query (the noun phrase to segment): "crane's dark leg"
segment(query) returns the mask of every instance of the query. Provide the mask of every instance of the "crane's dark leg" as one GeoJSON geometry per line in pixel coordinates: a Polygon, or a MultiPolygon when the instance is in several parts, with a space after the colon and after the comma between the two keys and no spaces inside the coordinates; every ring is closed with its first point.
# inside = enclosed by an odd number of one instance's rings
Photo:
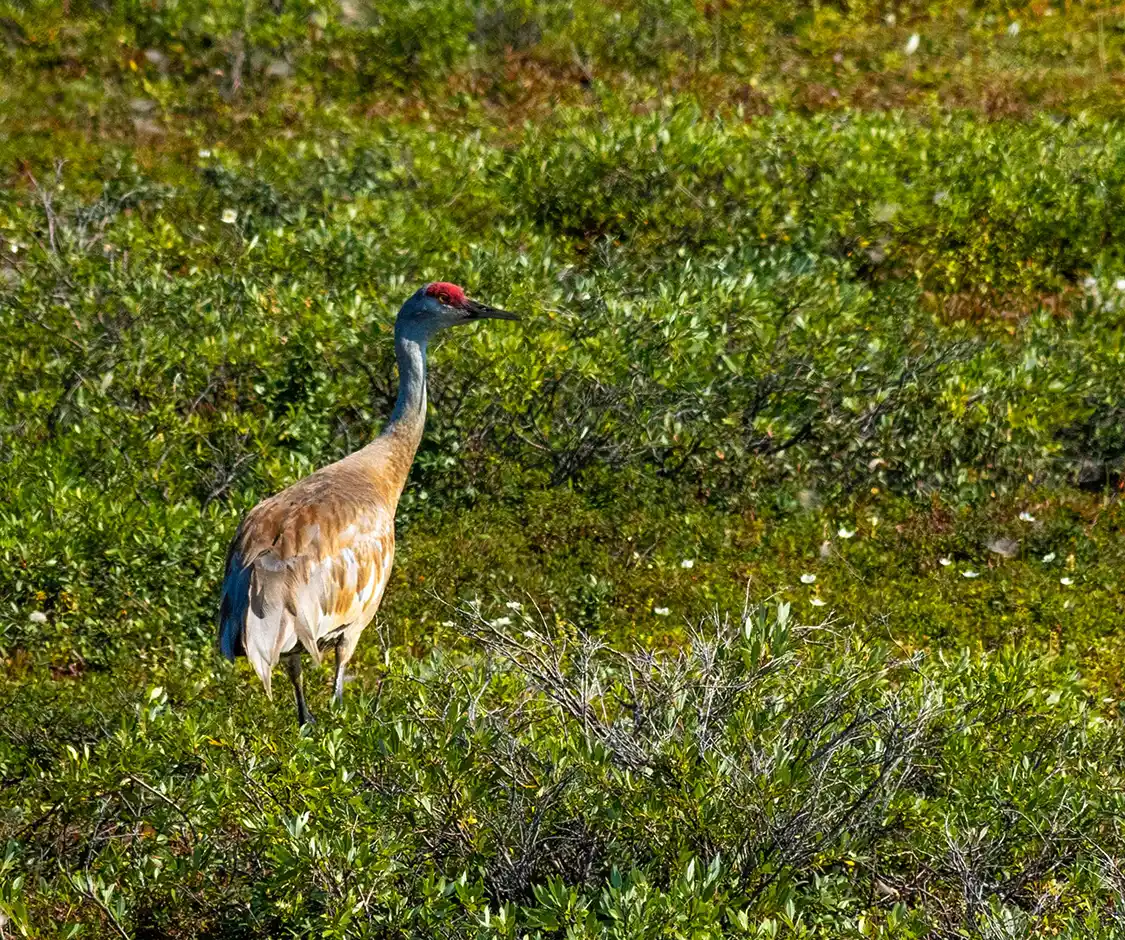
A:
{"type": "Polygon", "coordinates": [[[358,633],[354,635],[345,632],[336,643],[335,677],[334,686],[334,701],[337,705],[342,703],[344,687],[346,666],[354,652],[358,639],[358,633]]]}
{"type": "Polygon", "coordinates": [[[294,686],[299,724],[301,726],[314,722],[314,718],[307,705],[304,692],[301,656],[298,652],[285,655],[287,671],[294,686]]]}

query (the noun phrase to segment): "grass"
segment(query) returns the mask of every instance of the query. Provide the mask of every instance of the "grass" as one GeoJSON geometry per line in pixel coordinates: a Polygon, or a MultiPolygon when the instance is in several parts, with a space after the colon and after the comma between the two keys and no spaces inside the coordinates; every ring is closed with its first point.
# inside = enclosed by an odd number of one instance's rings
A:
{"type": "Polygon", "coordinates": [[[1125,348],[1123,344],[1125,131],[1117,121],[1125,20],[1110,6],[780,5],[426,1],[396,6],[216,3],[8,5],[0,22],[0,321],[0,729],[0,931],[31,936],[411,936],[1112,937],[1122,924],[1120,797],[1125,348]],[[433,350],[430,423],[399,512],[399,556],[380,619],[363,640],[345,709],[328,709],[326,675],[313,673],[317,730],[298,736],[288,701],[267,702],[245,669],[217,661],[212,638],[223,552],[240,515],[260,498],[366,441],[389,411],[395,388],[390,323],[416,284],[440,277],[526,317],[520,329],[466,330],[433,350]]]}

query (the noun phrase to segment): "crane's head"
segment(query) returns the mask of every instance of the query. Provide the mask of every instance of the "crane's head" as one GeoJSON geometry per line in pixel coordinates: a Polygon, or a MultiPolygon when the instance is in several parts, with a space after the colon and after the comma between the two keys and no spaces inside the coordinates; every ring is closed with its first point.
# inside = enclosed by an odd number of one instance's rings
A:
{"type": "Polygon", "coordinates": [[[449,282],[433,282],[425,285],[409,298],[400,310],[396,323],[396,331],[410,334],[418,338],[427,338],[437,331],[448,327],[483,319],[519,320],[519,316],[470,299],[462,288],[449,282]]]}

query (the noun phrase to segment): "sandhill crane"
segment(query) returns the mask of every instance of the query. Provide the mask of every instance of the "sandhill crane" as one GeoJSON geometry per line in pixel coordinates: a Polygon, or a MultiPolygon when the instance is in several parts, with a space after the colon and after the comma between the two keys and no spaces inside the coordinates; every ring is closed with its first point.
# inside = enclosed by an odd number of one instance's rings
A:
{"type": "Polygon", "coordinates": [[[428,340],[441,329],[486,318],[514,320],[519,317],[467,298],[463,289],[448,282],[433,282],[422,287],[400,308],[395,325],[395,348],[400,380],[396,404],[386,428],[368,445],[337,462],[320,469],[254,507],[241,521],[228,551],[219,617],[219,649],[229,659],[245,654],[270,696],[273,667],[284,657],[295,692],[299,724],[313,720],[304,696],[301,655],[304,649],[318,664],[325,649],[335,647],[334,700],[342,700],[345,670],[361,634],[378,609],[391,569],[395,544],[394,519],[399,499],[423,432],[426,409],[426,353],[428,340]]]}

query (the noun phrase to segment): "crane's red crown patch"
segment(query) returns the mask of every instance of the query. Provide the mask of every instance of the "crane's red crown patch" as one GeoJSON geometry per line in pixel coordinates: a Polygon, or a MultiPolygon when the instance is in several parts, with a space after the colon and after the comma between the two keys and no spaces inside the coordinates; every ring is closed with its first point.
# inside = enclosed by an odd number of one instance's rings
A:
{"type": "Polygon", "coordinates": [[[430,296],[436,296],[440,302],[449,306],[458,307],[463,306],[466,300],[465,291],[457,285],[447,282],[435,282],[428,285],[425,293],[430,296]]]}

